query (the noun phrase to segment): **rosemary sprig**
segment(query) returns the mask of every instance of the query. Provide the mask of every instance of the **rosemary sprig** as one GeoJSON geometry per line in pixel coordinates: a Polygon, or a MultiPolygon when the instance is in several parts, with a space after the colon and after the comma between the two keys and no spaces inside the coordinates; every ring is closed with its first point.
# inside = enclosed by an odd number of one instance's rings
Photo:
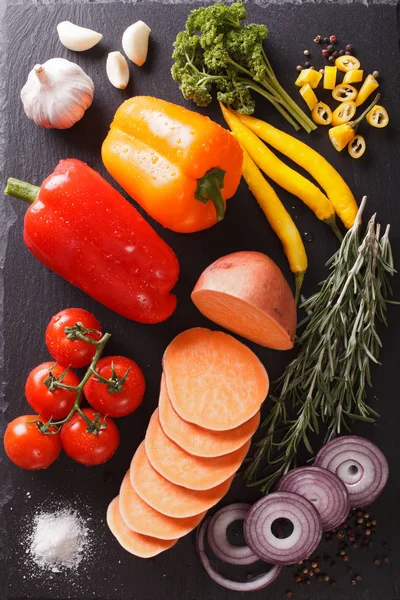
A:
{"type": "Polygon", "coordinates": [[[376,329],[378,321],[386,324],[387,299],[392,293],[389,279],[395,272],[389,238],[389,225],[381,238],[381,229],[374,215],[368,223],[364,236],[360,240],[361,218],[367,198],[363,198],[355,223],[347,233],[338,251],[328,262],[330,274],[320,287],[319,291],[301,304],[307,315],[299,325],[300,334],[297,341],[298,354],[293,361],[288,365],[278,383],[276,397],[272,397],[273,405],[263,425],[265,432],[256,444],[255,451],[244,473],[245,478],[249,484],[268,491],[278,479],[290,469],[296,466],[296,458],[299,448],[304,446],[311,455],[313,451],[309,438],[311,434],[318,434],[323,428],[326,442],[345,429],[349,431],[352,420],[357,419],[372,422],[379,416],[366,402],[367,387],[371,385],[370,362],[379,364],[379,352],[382,344],[376,329]],[[263,461],[268,464],[261,478],[257,479],[263,461]],[[295,417],[289,420],[287,414],[289,410],[295,417]]]}

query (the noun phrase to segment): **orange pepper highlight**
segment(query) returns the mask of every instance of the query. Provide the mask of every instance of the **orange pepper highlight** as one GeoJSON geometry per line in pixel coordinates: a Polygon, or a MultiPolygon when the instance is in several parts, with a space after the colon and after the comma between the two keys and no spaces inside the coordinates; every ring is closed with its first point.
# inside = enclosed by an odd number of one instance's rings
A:
{"type": "Polygon", "coordinates": [[[125,101],[118,109],[102,147],[102,159],[107,170],[126,191],[153,218],[164,226],[176,232],[187,233],[198,231],[211,227],[224,216],[226,199],[233,196],[240,182],[242,162],[242,150],[232,134],[209,118],[177,105],[152,97],[138,96],[125,101]]]}

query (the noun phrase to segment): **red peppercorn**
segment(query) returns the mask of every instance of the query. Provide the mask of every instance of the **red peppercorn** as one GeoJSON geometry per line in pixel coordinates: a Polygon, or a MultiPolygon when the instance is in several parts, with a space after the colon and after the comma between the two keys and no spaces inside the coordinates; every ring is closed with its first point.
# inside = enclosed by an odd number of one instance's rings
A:
{"type": "Polygon", "coordinates": [[[320,43],[322,38],[321,39],[321,35],[317,35],[314,39],[315,44],[316,43],[320,43]]]}
{"type": "Polygon", "coordinates": [[[329,51],[327,49],[323,49],[322,51],[322,55],[326,57],[329,56],[329,51]]]}
{"type": "Polygon", "coordinates": [[[331,35],[329,39],[332,44],[335,43],[336,43],[337,39],[336,35],[331,35]]]}

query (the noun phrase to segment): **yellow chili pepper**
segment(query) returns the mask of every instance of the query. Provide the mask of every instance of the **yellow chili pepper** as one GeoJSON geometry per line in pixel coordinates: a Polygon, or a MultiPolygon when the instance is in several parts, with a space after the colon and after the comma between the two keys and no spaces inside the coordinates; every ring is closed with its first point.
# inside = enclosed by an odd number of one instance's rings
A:
{"type": "Polygon", "coordinates": [[[363,70],[359,69],[355,70],[351,70],[346,72],[343,79],[343,84],[349,84],[358,83],[362,82],[363,76],[363,70]]]}
{"type": "Polygon", "coordinates": [[[315,123],[323,125],[329,125],[332,120],[332,112],[329,106],[322,102],[318,102],[314,108],[312,112],[312,118],[315,123]]]}
{"type": "Polygon", "coordinates": [[[352,119],[356,112],[356,106],[354,101],[346,101],[348,102],[343,102],[333,111],[332,118],[332,125],[335,126],[348,122],[352,119]]]}
{"type": "Polygon", "coordinates": [[[314,69],[310,68],[308,69],[303,69],[300,73],[298,77],[295,82],[295,85],[302,87],[306,83],[310,84],[311,88],[315,89],[318,85],[323,75],[314,69]]]}
{"type": "Polygon", "coordinates": [[[377,105],[366,115],[366,119],[369,124],[370,125],[376,128],[382,128],[386,127],[389,122],[389,116],[385,108],[381,105],[377,105]]]}
{"type": "Polygon", "coordinates": [[[249,188],[253,194],[264,213],[270,225],[281,241],[291,269],[295,276],[296,303],[298,299],[305,272],[307,268],[307,257],[304,245],[300,234],[293,220],[281,202],[275,191],[272,187],[266,180],[254,162],[243,147],[243,155],[242,174],[249,188]]]}
{"type": "Polygon", "coordinates": [[[335,66],[325,66],[324,73],[324,80],[323,85],[324,89],[333,90],[335,87],[336,83],[337,71],[337,67],[335,66]]]}
{"type": "Polygon", "coordinates": [[[351,85],[347,84],[341,84],[336,86],[332,92],[332,97],[336,100],[340,102],[350,101],[354,101],[356,99],[358,92],[356,88],[351,85]]]}
{"type": "Polygon", "coordinates": [[[358,209],[355,199],[349,187],[340,175],[328,161],[305,143],[261,120],[250,116],[235,113],[238,118],[261,139],[286,156],[308,172],[324,190],[334,206],[336,212],[343,222],[346,228],[350,228],[354,222],[358,209]]]}
{"type": "Polygon", "coordinates": [[[235,113],[220,103],[222,113],[234,136],[262,171],[276,183],[303,201],[316,215],[319,219],[324,221],[331,226],[334,221],[334,209],[330,201],[321,191],[317,186],[288,166],[283,162],[247,127],[242,122],[235,113]]]}
{"type": "Polygon", "coordinates": [[[351,157],[357,159],[361,157],[365,153],[366,147],[366,143],[364,137],[358,134],[348,143],[348,151],[351,157]]]}
{"type": "Polygon", "coordinates": [[[379,86],[379,84],[377,80],[379,76],[379,72],[375,71],[373,74],[369,74],[364,81],[359,91],[355,102],[357,107],[363,104],[367,99],[379,86]]]}
{"type": "Polygon", "coordinates": [[[348,55],[345,55],[338,57],[335,62],[335,64],[340,71],[345,72],[352,70],[358,70],[360,67],[360,61],[356,58],[354,56],[348,55]]]}
{"type": "Polygon", "coordinates": [[[317,97],[314,92],[309,83],[305,83],[299,90],[301,95],[307,104],[308,108],[312,111],[318,101],[317,97]]]}
{"type": "Polygon", "coordinates": [[[357,129],[361,121],[365,118],[369,111],[373,108],[380,98],[380,94],[377,94],[373,102],[356,120],[334,127],[329,130],[329,136],[332,144],[337,151],[342,151],[354,138],[356,134],[357,129]]]}

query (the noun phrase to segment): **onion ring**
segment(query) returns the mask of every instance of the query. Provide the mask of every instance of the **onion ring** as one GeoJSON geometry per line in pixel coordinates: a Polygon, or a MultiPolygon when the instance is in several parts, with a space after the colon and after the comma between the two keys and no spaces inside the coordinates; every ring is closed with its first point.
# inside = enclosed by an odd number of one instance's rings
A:
{"type": "Polygon", "coordinates": [[[337,475],[344,483],[348,491],[352,507],[365,507],[372,503],[382,492],[386,484],[389,474],[389,467],[385,457],[379,448],[365,438],[357,436],[343,436],[331,441],[320,450],[315,459],[314,465],[327,469],[337,475]]]}
{"type": "Polygon", "coordinates": [[[343,523],[350,512],[350,501],[346,486],[338,476],[326,469],[314,466],[312,467],[302,467],[294,469],[286,474],[277,484],[276,491],[282,491],[293,492],[307,499],[312,503],[319,513],[323,531],[330,531],[343,523]]]}
{"type": "Polygon", "coordinates": [[[314,552],[322,537],[322,529],[321,520],[316,509],[309,500],[290,492],[274,492],[255,503],[248,513],[244,525],[245,539],[251,550],[261,559],[272,564],[285,565],[292,564],[307,558],[314,552]],[[293,526],[293,532],[286,538],[277,538],[270,529],[277,519],[285,519],[291,522],[293,526]]]}
{"type": "Polygon", "coordinates": [[[253,591],[262,589],[266,587],[276,579],[281,571],[281,567],[277,565],[273,566],[270,571],[249,581],[243,582],[238,582],[230,580],[219,574],[211,565],[206,553],[205,546],[205,533],[211,518],[206,518],[198,529],[197,534],[196,545],[200,560],[205,570],[212,580],[226,589],[234,591],[253,591]]]}
{"type": "Polygon", "coordinates": [[[217,557],[227,563],[239,565],[245,565],[252,564],[260,559],[252,552],[248,546],[236,546],[230,543],[227,538],[227,529],[229,525],[235,521],[244,520],[252,505],[241,503],[235,503],[223,508],[213,515],[208,526],[207,537],[210,548],[217,557]]]}

